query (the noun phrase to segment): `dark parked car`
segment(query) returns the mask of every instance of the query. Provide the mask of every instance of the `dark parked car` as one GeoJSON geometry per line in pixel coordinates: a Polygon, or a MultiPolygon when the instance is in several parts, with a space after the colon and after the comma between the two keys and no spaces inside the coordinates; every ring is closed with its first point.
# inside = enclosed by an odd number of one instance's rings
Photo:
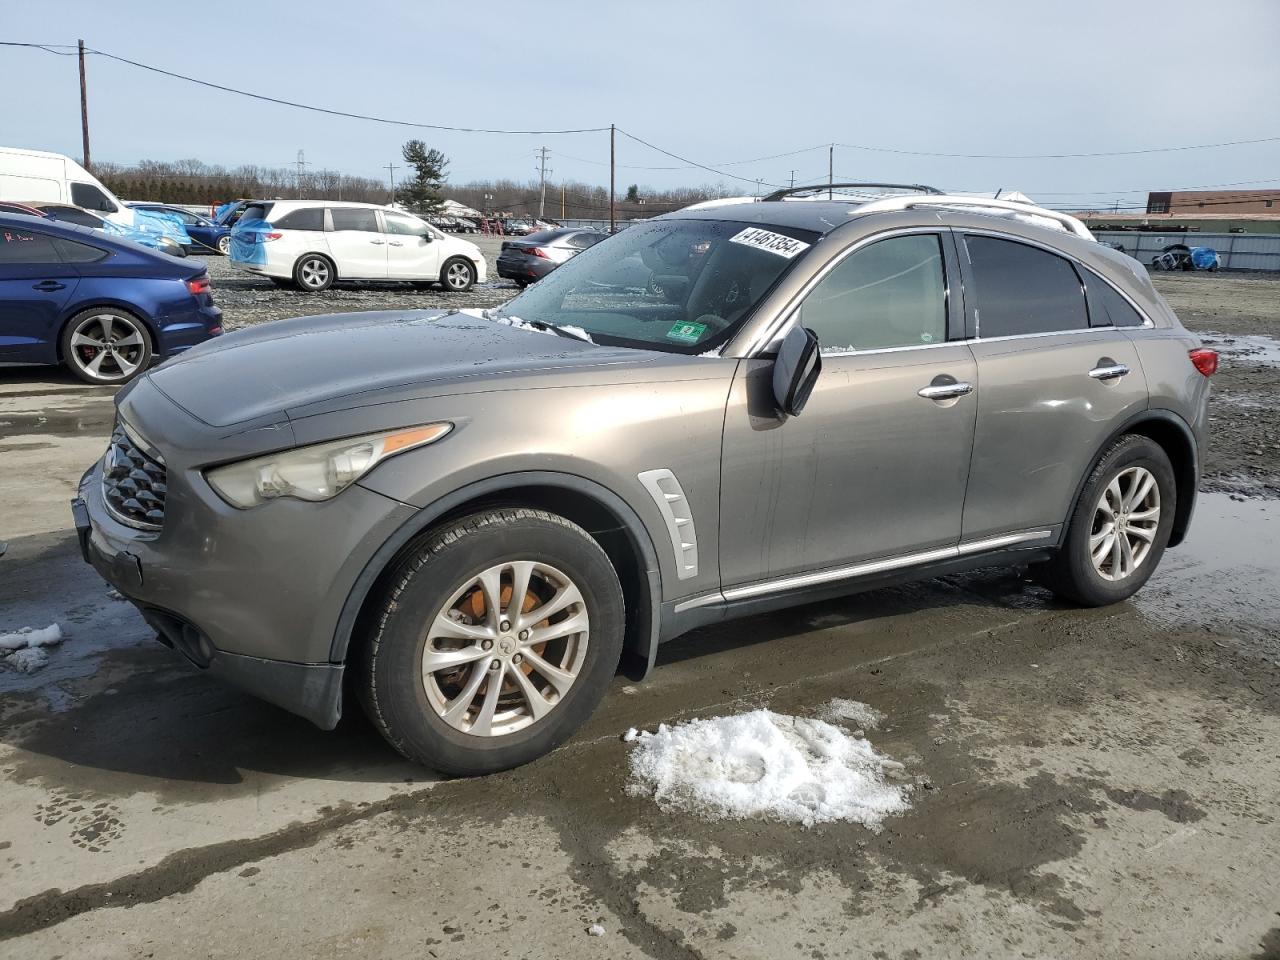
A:
{"type": "Polygon", "coordinates": [[[503,242],[497,264],[499,277],[514,280],[521,288],[540,279],[582,251],[604,239],[607,235],[593,230],[576,228],[564,228],[531,234],[520,239],[503,242]]]}
{"type": "Polygon", "coordinates": [[[216,223],[208,218],[179,207],[160,204],[139,203],[130,205],[135,209],[163,213],[179,218],[193,241],[187,252],[206,252],[215,251],[225,256],[229,254],[231,227],[216,223]]]}
{"type": "MultiPolygon", "coordinates": [[[[35,215],[53,220],[82,226],[114,236],[123,237],[141,245],[178,258],[186,257],[188,253],[186,246],[174,238],[152,230],[130,229],[108,220],[96,213],[71,204],[43,201],[30,201],[20,205],[34,211],[35,215]]],[[[10,212],[26,213],[28,210],[15,210],[10,212]]]]}
{"type": "Polygon", "coordinates": [[[213,304],[207,272],[202,262],[179,260],[126,240],[76,225],[21,215],[0,214],[0,362],[65,364],[81,379],[94,384],[121,384],[145,370],[153,358],[167,358],[221,333],[221,310],[213,304]]]}

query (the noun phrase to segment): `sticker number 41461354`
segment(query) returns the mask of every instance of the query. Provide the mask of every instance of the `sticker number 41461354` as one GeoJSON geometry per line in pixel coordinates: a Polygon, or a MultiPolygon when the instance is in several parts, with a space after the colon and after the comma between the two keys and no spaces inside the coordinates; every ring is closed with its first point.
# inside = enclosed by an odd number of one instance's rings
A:
{"type": "Polygon", "coordinates": [[[732,242],[754,247],[790,259],[807,249],[811,245],[781,234],[758,228],[747,228],[729,239],[732,242]]]}

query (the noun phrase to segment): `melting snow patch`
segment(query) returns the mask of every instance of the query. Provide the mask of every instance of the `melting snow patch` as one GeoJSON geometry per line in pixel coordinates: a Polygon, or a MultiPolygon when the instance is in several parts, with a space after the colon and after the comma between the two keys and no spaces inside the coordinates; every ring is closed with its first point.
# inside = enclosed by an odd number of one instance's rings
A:
{"type": "Polygon", "coordinates": [[[57,623],[41,629],[26,627],[14,632],[0,634],[0,653],[45,646],[55,645],[61,642],[63,638],[62,631],[57,623]]]}
{"type": "Polygon", "coordinates": [[[884,713],[867,704],[854,700],[834,697],[819,713],[820,718],[831,722],[850,721],[864,729],[876,730],[886,717],[884,713]]]}
{"type": "Polygon", "coordinates": [[[49,657],[45,650],[39,647],[31,647],[18,650],[9,655],[5,661],[8,666],[23,673],[33,673],[41,669],[49,663],[49,657]]]}
{"type": "Polygon", "coordinates": [[[683,810],[712,818],[763,818],[810,825],[841,820],[852,821],[877,831],[885,817],[908,810],[909,786],[886,783],[885,765],[902,766],[878,754],[867,740],[854,737],[828,722],[757,710],[742,715],[687,722],[671,728],[661,724],[656,733],[640,732],[630,759],[633,794],[652,794],[662,808],[683,810]]]}
{"type": "Polygon", "coordinates": [[[595,937],[600,937],[605,935],[606,931],[602,925],[597,923],[589,926],[587,930],[588,935],[595,937]]]}

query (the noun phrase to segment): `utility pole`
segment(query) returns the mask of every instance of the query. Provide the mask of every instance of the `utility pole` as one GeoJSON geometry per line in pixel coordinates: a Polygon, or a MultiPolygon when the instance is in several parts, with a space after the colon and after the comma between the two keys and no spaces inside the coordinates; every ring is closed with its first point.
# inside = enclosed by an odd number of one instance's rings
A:
{"type": "Polygon", "coordinates": [[[399,168],[391,162],[385,167],[389,170],[390,182],[390,202],[395,203],[394,182],[394,169],[399,168]]]}
{"type": "Polygon", "coordinates": [[[297,158],[296,163],[298,168],[297,179],[297,198],[301,200],[302,194],[302,184],[304,173],[304,168],[309,164],[305,159],[304,151],[300,148],[297,153],[297,158]]]}
{"type": "Polygon", "coordinates": [[[546,183],[548,147],[544,146],[539,149],[540,197],[538,218],[542,220],[545,216],[546,183]]]}
{"type": "Polygon", "coordinates": [[[81,117],[82,128],[83,166],[86,170],[90,170],[90,142],[88,122],[87,89],[84,40],[80,39],[78,45],[81,117]]]}
{"type": "Polygon", "coordinates": [[[561,193],[561,221],[565,218],[566,214],[565,197],[565,188],[562,182],[561,193]]]}
{"type": "Polygon", "coordinates": [[[616,126],[611,123],[610,132],[610,201],[609,205],[610,215],[610,233],[614,233],[616,229],[616,126]]]}
{"type": "Polygon", "coordinates": [[[833,197],[832,187],[834,180],[833,174],[834,164],[834,144],[829,145],[829,174],[828,181],[829,185],[828,198],[830,201],[833,197]]]}
{"type": "Polygon", "coordinates": [[[791,188],[795,188],[795,171],[793,168],[790,173],[790,184],[791,188]]]}
{"type": "Polygon", "coordinates": [[[760,189],[762,181],[762,178],[756,178],[756,185],[755,198],[759,199],[760,193],[760,189]]]}

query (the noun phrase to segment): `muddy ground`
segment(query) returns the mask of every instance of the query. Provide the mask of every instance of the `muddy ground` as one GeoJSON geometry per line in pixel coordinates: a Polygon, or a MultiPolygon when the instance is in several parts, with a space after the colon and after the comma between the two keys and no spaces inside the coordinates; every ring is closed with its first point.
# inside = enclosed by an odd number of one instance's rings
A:
{"type": "MultiPolygon", "coordinates": [[[[192,673],[150,638],[140,619],[79,559],[65,506],[82,468],[102,452],[110,422],[110,390],[81,387],[55,371],[0,370],[0,502],[9,555],[0,561],[0,631],[59,622],[69,637],[39,674],[0,669],[0,956],[19,958],[87,957],[802,958],[1069,957],[1280,958],[1280,612],[1280,508],[1273,400],[1280,369],[1258,365],[1265,343],[1248,340],[1218,376],[1207,486],[1190,536],[1132,602],[1090,612],[1066,607],[1009,571],[982,571],[703,629],[662,648],[656,674],[639,686],[618,677],[597,714],[563,749],[523,769],[478,781],[442,781],[401,761],[357,716],[330,733],[192,673]],[[833,696],[863,700],[888,715],[873,745],[906,765],[912,808],[876,833],[845,822],[806,828],[758,821],[716,821],[664,810],[628,789],[626,730],[756,708],[812,717],[833,696]]],[[[1280,335],[1280,278],[1191,275],[1156,280],[1190,326],[1231,336],[1280,335]]],[[[214,260],[215,284],[231,325],[308,311],[319,302],[227,278],[214,260]]],[[[323,308],[383,306],[393,297],[432,307],[444,294],[338,291],[323,308]]]]}

